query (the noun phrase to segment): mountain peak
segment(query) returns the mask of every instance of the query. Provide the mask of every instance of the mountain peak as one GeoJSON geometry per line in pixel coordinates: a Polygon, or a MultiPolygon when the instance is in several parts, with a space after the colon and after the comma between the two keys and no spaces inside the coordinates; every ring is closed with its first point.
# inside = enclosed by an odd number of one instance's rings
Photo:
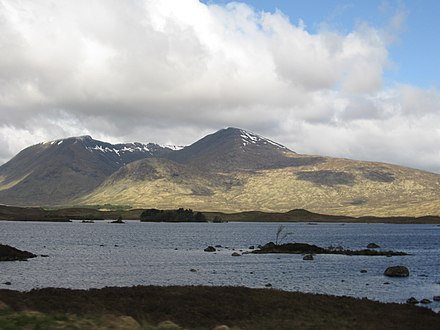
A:
{"type": "Polygon", "coordinates": [[[206,136],[187,147],[183,149],[170,154],[168,158],[180,163],[188,163],[205,168],[213,168],[219,171],[250,170],[283,167],[297,162],[297,160],[292,158],[295,154],[286,147],[271,140],[243,129],[232,127],[228,127],[206,136]]]}

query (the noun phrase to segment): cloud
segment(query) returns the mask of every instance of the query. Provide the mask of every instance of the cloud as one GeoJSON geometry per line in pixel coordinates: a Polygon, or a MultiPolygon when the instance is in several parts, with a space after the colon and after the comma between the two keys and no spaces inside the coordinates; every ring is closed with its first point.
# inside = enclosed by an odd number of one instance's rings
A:
{"type": "Polygon", "coordinates": [[[435,89],[425,90],[409,85],[384,86],[383,75],[390,63],[388,52],[391,30],[395,35],[403,24],[406,12],[398,12],[382,30],[364,23],[345,33],[322,28],[316,34],[305,30],[303,21],[295,25],[281,12],[259,12],[242,3],[231,3],[224,6],[204,4],[195,0],[128,1],[105,0],[85,1],[0,1],[0,114],[2,118],[0,125],[0,160],[5,161],[28,144],[67,136],[88,134],[111,142],[131,141],[188,144],[208,133],[226,126],[244,127],[281,142],[297,151],[348,157],[382,160],[440,171],[440,156],[433,151],[440,141],[436,127],[440,122],[440,93],[435,89]],[[405,157],[401,154],[412,154],[418,157],[405,157]]]}

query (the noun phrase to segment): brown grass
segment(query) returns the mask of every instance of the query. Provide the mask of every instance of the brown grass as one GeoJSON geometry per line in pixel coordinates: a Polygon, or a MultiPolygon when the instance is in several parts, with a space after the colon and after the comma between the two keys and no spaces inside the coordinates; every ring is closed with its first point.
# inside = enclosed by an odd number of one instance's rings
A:
{"type": "Polygon", "coordinates": [[[219,324],[225,324],[243,329],[260,330],[281,329],[438,329],[440,322],[440,316],[428,309],[402,304],[385,304],[362,299],[279,291],[270,289],[252,289],[240,287],[176,287],[139,286],[127,288],[112,288],[81,290],[60,289],[50,288],[34,290],[26,293],[8,290],[0,290],[0,300],[7,304],[14,310],[33,310],[46,313],[65,313],[89,317],[98,315],[111,314],[118,316],[125,315],[133,318],[140,323],[156,324],[165,320],[170,320],[184,327],[210,329],[219,324]]]}

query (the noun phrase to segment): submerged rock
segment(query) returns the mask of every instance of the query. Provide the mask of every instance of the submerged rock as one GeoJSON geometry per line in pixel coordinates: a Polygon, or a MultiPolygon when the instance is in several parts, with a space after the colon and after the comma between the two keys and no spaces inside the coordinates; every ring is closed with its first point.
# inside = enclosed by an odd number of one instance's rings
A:
{"type": "Polygon", "coordinates": [[[431,300],[427,299],[423,299],[419,302],[422,304],[428,304],[432,303],[431,300]]]}
{"type": "Polygon", "coordinates": [[[241,254],[236,252],[234,252],[233,251],[232,256],[238,257],[236,256],[241,256],[241,254]]]}
{"type": "Polygon", "coordinates": [[[7,245],[0,244],[0,261],[24,261],[30,258],[33,258],[37,256],[37,255],[27,251],[23,251],[7,245]]]}
{"type": "Polygon", "coordinates": [[[308,255],[304,255],[303,260],[314,260],[314,258],[312,254],[306,254],[308,255]]]}
{"type": "Polygon", "coordinates": [[[386,269],[384,273],[385,276],[394,277],[408,277],[409,275],[409,270],[407,267],[403,266],[391,266],[386,269]]]}
{"type": "Polygon", "coordinates": [[[434,296],[433,299],[434,301],[439,302],[440,300],[440,296],[434,296]]]}

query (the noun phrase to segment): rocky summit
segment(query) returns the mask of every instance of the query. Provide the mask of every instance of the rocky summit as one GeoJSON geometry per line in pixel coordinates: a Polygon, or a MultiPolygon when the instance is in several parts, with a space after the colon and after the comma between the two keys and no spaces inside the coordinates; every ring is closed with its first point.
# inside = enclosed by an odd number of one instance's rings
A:
{"type": "Polygon", "coordinates": [[[112,144],[95,140],[88,136],[53,141],[31,146],[0,167],[0,204],[24,206],[29,205],[96,205],[101,204],[128,205],[135,208],[177,209],[181,207],[204,211],[236,212],[247,211],[283,212],[295,209],[306,209],[318,213],[357,216],[411,216],[440,215],[440,175],[423,171],[390,164],[299,154],[274,141],[239,128],[226,128],[209,135],[182,149],[165,147],[151,143],[112,144]]]}

